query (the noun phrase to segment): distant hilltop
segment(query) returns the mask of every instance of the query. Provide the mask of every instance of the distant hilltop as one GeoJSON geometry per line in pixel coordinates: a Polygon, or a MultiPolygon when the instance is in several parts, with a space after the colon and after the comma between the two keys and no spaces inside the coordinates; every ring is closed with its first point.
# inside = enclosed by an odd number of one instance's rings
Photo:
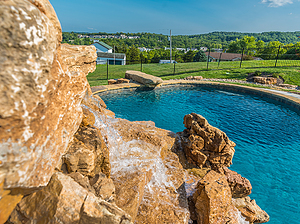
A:
{"type": "MultiPolygon", "coordinates": [[[[261,40],[267,43],[273,41],[278,41],[284,44],[294,44],[300,41],[300,31],[290,32],[277,32],[273,31],[271,32],[253,33],[227,32],[220,31],[203,34],[187,35],[176,35],[172,36],[172,46],[176,48],[196,48],[200,49],[200,47],[216,48],[220,49],[228,48],[229,44],[237,39],[241,39],[245,36],[254,37],[257,41],[261,40]]],[[[86,44],[94,42],[94,40],[100,40],[111,46],[125,44],[123,45],[130,46],[135,45],[136,47],[157,48],[164,48],[169,46],[168,35],[142,32],[140,33],[121,33],[123,32],[111,33],[100,32],[98,33],[76,32],[63,32],[63,42],[69,43],[74,42],[78,44],[86,44]]]]}

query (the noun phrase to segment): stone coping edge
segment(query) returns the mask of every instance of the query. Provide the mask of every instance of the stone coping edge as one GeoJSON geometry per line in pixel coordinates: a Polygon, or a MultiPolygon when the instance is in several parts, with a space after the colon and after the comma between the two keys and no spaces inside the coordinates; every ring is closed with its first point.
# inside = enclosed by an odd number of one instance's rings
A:
{"type": "MultiPolygon", "coordinates": [[[[223,90],[229,90],[242,93],[258,95],[272,99],[288,105],[300,112],[300,95],[292,94],[287,92],[279,91],[275,91],[271,89],[267,89],[247,86],[239,85],[228,83],[213,82],[207,81],[183,80],[167,80],[160,84],[154,88],[158,88],[162,86],[183,85],[188,85],[208,87],[215,88],[223,90]]],[[[134,88],[144,87],[144,85],[136,83],[124,83],[122,84],[118,84],[103,86],[96,86],[91,88],[93,94],[101,93],[113,90],[129,89],[134,88]]]]}

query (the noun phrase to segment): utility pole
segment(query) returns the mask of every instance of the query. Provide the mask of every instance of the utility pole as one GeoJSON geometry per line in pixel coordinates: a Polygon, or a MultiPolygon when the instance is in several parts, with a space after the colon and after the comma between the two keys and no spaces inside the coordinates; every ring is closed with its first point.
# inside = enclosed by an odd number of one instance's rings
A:
{"type": "Polygon", "coordinates": [[[170,63],[172,63],[172,46],[171,33],[171,28],[170,30],[170,63]]]}
{"type": "Polygon", "coordinates": [[[114,46],[114,66],[115,64],[115,44],[114,46]]]}

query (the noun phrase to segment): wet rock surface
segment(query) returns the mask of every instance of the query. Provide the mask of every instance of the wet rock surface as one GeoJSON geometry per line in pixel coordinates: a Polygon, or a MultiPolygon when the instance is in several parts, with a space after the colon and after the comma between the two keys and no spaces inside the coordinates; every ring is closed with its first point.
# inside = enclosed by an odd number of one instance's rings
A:
{"type": "Polygon", "coordinates": [[[250,197],[245,197],[243,198],[233,198],[233,200],[232,200],[234,205],[241,213],[246,219],[248,221],[251,223],[263,223],[268,222],[270,218],[268,214],[259,207],[256,203],[254,199],[252,200],[251,201],[250,197]]]}

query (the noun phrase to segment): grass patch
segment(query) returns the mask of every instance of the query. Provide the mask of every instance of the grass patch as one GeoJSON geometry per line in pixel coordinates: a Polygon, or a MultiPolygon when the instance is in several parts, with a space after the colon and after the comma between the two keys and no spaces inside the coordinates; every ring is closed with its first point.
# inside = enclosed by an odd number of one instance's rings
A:
{"type": "MultiPolygon", "coordinates": [[[[174,64],[143,64],[143,72],[162,78],[163,80],[176,79],[182,79],[188,76],[201,76],[204,78],[233,79],[240,80],[246,80],[247,74],[257,71],[271,73],[276,77],[279,75],[285,79],[285,83],[300,86],[300,67],[270,67],[275,65],[275,61],[271,60],[266,61],[244,61],[240,69],[240,62],[236,61],[232,62],[221,62],[219,66],[217,62],[213,62],[209,63],[209,70],[207,70],[207,63],[205,62],[181,63],[175,64],[175,69],[176,73],[174,75],[174,64]],[[256,68],[258,67],[267,67],[265,68],[256,68]]],[[[91,86],[107,85],[107,65],[97,65],[96,70],[88,75],[87,78],[91,86]]],[[[109,65],[108,70],[108,79],[113,79],[124,78],[126,70],[132,70],[141,71],[141,64],[134,64],[132,65],[127,65],[123,66],[117,65],[109,65]]],[[[286,65],[288,63],[281,61],[277,61],[278,66],[286,65]]],[[[291,66],[297,63],[300,65],[300,61],[289,61],[291,66]]]]}

